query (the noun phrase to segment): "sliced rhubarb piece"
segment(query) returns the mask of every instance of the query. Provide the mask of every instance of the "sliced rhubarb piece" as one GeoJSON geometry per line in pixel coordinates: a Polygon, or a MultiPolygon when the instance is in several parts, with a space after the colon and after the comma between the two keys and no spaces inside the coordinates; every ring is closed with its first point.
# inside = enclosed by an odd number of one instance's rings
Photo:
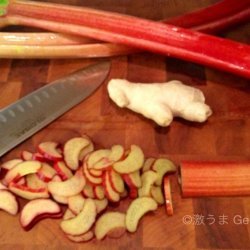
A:
{"type": "Polygon", "coordinates": [[[142,168],[144,161],[144,156],[143,152],[139,146],[135,145],[131,145],[131,149],[128,155],[124,160],[116,162],[113,165],[114,170],[119,173],[124,174],[126,174],[134,172],[142,168]]]}
{"type": "Polygon", "coordinates": [[[63,158],[62,154],[59,149],[58,151],[59,145],[59,143],[50,141],[46,141],[48,142],[43,142],[38,145],[38,150],[45,158],[49,160],[56,161],[61,160],[63,158]]]}
{"type": "Polygon", "coordinates": [[[124,189],[125,188],[123,179],[120,174],[116,173],[115,171],[111,169],[111,170],[106,172],[109,174],[109,178],[110,182],[111,185],[114,190],[115,191],[119,193],[123,193],[124,189]]]}
{"type": "Polygon", "coordinates": [[[11,182],[8,187],[10,191],[18,196],[28,200],[31,200],[41,198],[48,198],[49,196],[49,194],[47,188],[43,188],[35,189],[28,187],[24,185],[21,185],[11,182]]]}
{"type": "Polygon", "coordinates": [[[82,243],[80,242],[85,242],[89,241],[94,238],[94,234],[93,231],[92,232],[91,230],[83,234],[79,235],[74,235],[66,234],[66,237],[73,242],[82,243]]]}
{"type": "Polygon", "coordinates": [[[80,155],[83,149],[87,147],[90,143],[90,142],[87,138],[81,137],[76,137],[67,141],[64,146],[64,159],[66,164],[70,169],[74,170],[78,169],[79,165],[79,161],[80,155]]]}
{"type": "Polygon", "coordinates": [[[12,215],[16,215],[18,211],[19,206],[15,196],[10,192],[6,190],[0,190],[0,210],[2,210],[12,215]]]}
{"type": "Polygon", "coordinates": [[[5,170],[9,170],[16,166],[18,164],[24,161],[21,159],[13,159],[8,161],[7,161],[3,163],[2,162],[1,168],[5,170]]]}
{"type": "Polygon", "coordinates": [[[102,177],[96,177],[92,176],[89,172],[89,170],[87,166],[87,163],[85,162],[82,167],[82,170],[84,175],[88,181],[89,182],[94,185],[98,185],[102,184],[102,177]]]}
{"type": "Polygon", "coordinates": [[[174,212],[173,209],[172,195],[171,190],[171,184],[169,176],[165,176],[164,179],[164,187],[165,203],[167,215],[172,216],[174,212]]]}
{"type": "Polygon", "coordinates": [[[183,162],[180,164],[181,182],[181,188],[183,197],[224,196],[235,196],[250,195],[250,186],[249,182],[250,174],[250,162],[246,161],[247,162],[193,162],[183,162]]]}
{"type": "Polygon", "coordinates": [[[63,181],[68,179],[72,177],[73,175],[73,174],[69,168],[68,168],[64,162],[65,161],[58,161],[54,163],[54,166],[53,166],[57,173],[61,178],[63,181]]]}
{"type": "Polygon", "coordinates": [[[156,210],[158,206],[155,200],[149,197],[140,197],[142,198],[138,198],[132,201],[127,211],[125,221],[127,230],[132,233],[136,231],[140,220],[144,215],[150,211],[152,211],[156,210]]]}
{"type": "Polygon", "coordinates": [[[151,188],[154,184],[156,181],[158,177],[157,173],[151,170],[144,172],[141,177],[142,183],[142,184],[141,188],[138,189],[138,193],[140,197],[149,197],[151,196],[150,192],[151,188]]]}
{"type": "Polygon", "coordinates": [[[85,177],[83,175],[81,170],[78,170],[74,175],[74,176],[69,179],[65,181],[60,182],[54,181],[50,181],[48,184],[48,188],[49,192],[55,195],[64,196],[68,197],[71,196],[75,195],[81,192],[86,183],[85,177]]]}
{"type": "Polygon", "coordinates": [[[47,218],[58,218],[62,217],[62,212],[60,206],[55,202],[49,199],[38,199],[30,201],[23,207],[23,208],[20,214],[20,222],[22,227],[26,230],[30,230],[39,220],[47,218]]]}
{"type": "Polygon", "coordinates": [[[120,196],[118,192],[115,191],[112,187],[108,172],[105,172],[103,179],[103,184],[106,196],[109,201],[114,202],[118,202],[120,200],[120,196]]]}
{"type": "Polygon", "coordinates": [[[160,186],[162,185],[162,181],[165,174],[170,173],[174,173],[176,171],[176,167],[173,162],[167,159],[163,158],[158,158],[154,163],[151,169],[155,171],[156,172],[158,177],[157,176],[156,185],[160,186]]]}
{"type": "Polygon", "coordinates": [[[80,213],[83,208],[85,202],[85,198],[80,194],[75,195],[70,197],[68,197],[68,206],[71,211],[76,215],[80,213]]]}
{"type": "Polygon", "coordinates": [[[36,173],[38,172],[41,167],[41,163],[37,161],[25,161],[18,164],[9,170],[2,181],[3,183],[3,184],[7,185],[12,181],[16,181],[22,177],[29,174],[36,173]]]}
{"type": "Polygon", "coordinates": [[[113,230],[118,228],[122,228],[126,229],[125,220],[125,214],[120,212],[108,212],[104,214],[99,218],[98,219],[95,226],[95,235],[98,240],[100,240],[104,238],[107,234],[113,230]]]}
{"type": "Polygon", "coordinates": [[[67,234],[74,235],[80,235],[85,233],[89,231],[89,230],[92,226],[94,224],[97,213],[96,211],[96,207],[94,201],[91,199],[86,199],[84,203],[83,209],[82,209],[80,213],[73,218],[67,220],[63,220],[60,224],[61,229],[67,234]]]}

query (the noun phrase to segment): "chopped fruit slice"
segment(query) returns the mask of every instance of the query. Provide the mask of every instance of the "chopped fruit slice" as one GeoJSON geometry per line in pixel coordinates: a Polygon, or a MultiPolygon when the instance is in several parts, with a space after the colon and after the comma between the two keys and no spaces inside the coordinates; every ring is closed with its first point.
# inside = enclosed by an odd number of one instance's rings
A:
{"type": "Polygon", "coordinates": [[[165,199],[166,209],[167,215],[172,216],[173,214],[173,205],[172,200],[171,187],[170,178],[167,176],[165,176],[164,179],[164,189],[165,199]]]}
{"type": "Polygon", "coordinates": [[[116,192],[121,193],[123,192],[125,187],[124,186],[124,182],[120,174],[119,174],[113,170],[109,170],[111,171],[108,171],[109,175],[109,179],[112,187],[116,192]]]}
{"type": "Polygon", "coordinates": [[[12,215],[16,215],[18,211],[18,203],[15,196],[10,192],[6,190],[0,190],[0,210],[3,210],[8,213],[12,215]]]}
{"type": "Polygon", "coordinates": [[[60,206],[55,202],[49,199],[38,199],[30,201],[23,207],[23,208],[20,215],[20,221],[21,225],[25,230],[29,230],[40,220],[46,218],[58,218],[62,216],[62,212],[60,206]]]}
{"type": "Polygon", "coordinates": [[[37,152],[33,154],[32,159],[35,160],[42,162],[45,162],[49,160],[45,158],[41,153],[37,152]]]}
{"type": "Polygon", "coordinates": [[[91,168],[92,169],[88,169],[88,172],[94,177],[101,177],[103,173],[103,171],[101,170],[99,170],[91,168]]]}
{"type": "Polygon", "coordinates": [[[104,238],[108,233],[109,232],[114,230],[115,229],[122,228],[126,229],[125,220],[125,215],[124,213],[116,212],[108,212],[104,214],[97,220],[95,228],[95,235],[98,240],[100,240],[104,238]]]}
{"type": "Polygon", "coordinates": [[[85,198],[80,194],[75,195],[70,197],[68,197],[68,206],[71,211],[76,215],[80,213],[80,212],[83,208],[85,200],[85,198]]]}
{"type": "Polygon", "coordinates": [[[89,182],[94,185],[98,185],[102,184],[102,177],[96,177],[92,176],[89,172],[89,170],[87,166],[87,165],[86,161],[83,165],[82,170],[84,175],[89,182]]]}
{"type": "Polygon", "coordinates": [[[99,149],[101,150],[97,150],[91,153],[88,158],[87,161],[88,168],[91,168],[104,158],[108,158],[109,154],[110,156],[111,151],[108,149],[99,149]]]}
{"type": "Polygon", "coordinates": [[[67,220],[75,217],[77,215],[72,211],[70,210],[72,209],[67,208],[64,213],[63,218],[63,220],[67,220]]]}
{"type": "Polygon", "coordinates": [[[94,189],[94,193],[96,198],[101,200],[102,199],[106,198],[105,197],[105,194],[103,186],[95,186],[94,189]]]}
{"type": "Polygon", "coordinates": [[[54,168],[59,176],[60,176],[63,181],[68,179],[72,177],[73,175],[71,171],[66,165],[63,161],[58,161],[54,163],[54,168]]]}
{"type": "Polygon", "coordinates": [[[85,233],[80,235],[75,236],[75,235],[66,234],[66,237],[70,240],[74,242],[80,243],[81,242],[85,242],[90,240],[94,238],[94,234],[93,231],[89,231],[85,233]]]}
{"type": "Polygon", "coordinates": [[[55,142],[49,141],[45,142],[43,142],[38,145],[38,150],[44,157],[45,158],[49,160],[56,161],[61,160],[63,158],[62,154],[58,148],[59,146],[59,144],[55,142]]]}
{"type": "Polygon", "coordinates": [[[138,170],[132,173],[126,174],[125,174],[122,176],[125,181],[129,187],[140,188],[142,185],[141,177],[140,175],[140,171],[138,170]]]}
{"type": "Polygon", "coordinates": [[[8,189],[5,185],[4,186],[0,180],[0,190],[4,190],[8,189]]]}
{"type": "Polygon", "coordinates": [[[64,159],[66,163],[66,165],[71,169],[76,171],[79,166],[79,161],[80,155],[83,149],[87,147],[90,143],[90,142],[87,138],[81,137],[76,137],[67,141],[64,146],[64,159]]]}
{"type": "MultiPolygon", "coordinates": [[[[52,198],[58,203],[66,205],[67,203],[68,205],[68,197],[54,194],[51,193],[52,198]]],[[[52,181],[57,182],[62,182],[62,179],[57,175],[55,175],[52,179],[52,181]]]]}
{"type": "Polygon", "coordinates": [[[61,229],[67,234],[74,235],[80,235],[85,233],[88,232],[94,223],[97,215],[95,202],[91,199],[86,199],[84,203],[83,209],[82,209],[80,213],[73,218],[67,220],[63,220],[60,225],[61,229]]]}
{"type": "Polygon", "coordinates": [[[55,169],[47,163],[42,163],[41,167],[38,171],[37,174],[39,178],[45,182],[47,182],[51,181],[53,177],[57,175],[57,173],[55,169]]]}
{"type": "Polygon", "coordinates": [[[12,181],[16,181],[22,177],[29,174],[35,173],[39,172],[38,171],[41,167],[41,163],[37,161],[25,161],[18,164],[9,170],[5,176],[3,180],[3,184],[7,185],[12,181]]]}
{"type": "Polygon", "coordinates": [[[113,202],[118,202],[120,200],[120,196],[118,192],[117,192],[113,189],[110,181],[109,174],[108,172],[105,172],[103,179],[103,183],[106,196],[108,199],[109,200],[113,202]]]}
{"type": "Polygon", "coordinates": [[[47,187],[47,183],[41,180],[37,175],[38,174],[30,174],[26,176],[26,185],[31,188],[34,189],[46,188],[47,187]]]}
{"type": "Polygon", "coordinates": [[[156,181],[156,185],[161,186],[164,175],[168,173],[172,173],[176,171],[176,167],[173,162],[167,159],[161,158],[155,161],[152,167],[152,171],[153,169],[156,173],[157,172],[158,177],[156,181]]]}
{"type": "Polygon", "coordinates": [[[121,160],[124,155],[125,151],[123,147],[124,146],[119,145],[115,145],[113,146],[112,146],[110,154],[108,157],[110,160],[111,161],[115,162],[121,160]]]}
{"type": "Polygon", "coordinates": [[[39,198],[48,198],[49,196],[49,194],[47,188],[33,189],[28,187],[24,185],[19,185],[15,183],[11,182],[8,187],[11,192],[19,196],[20,197],[24,198],[28,200],[31,200],[39,198]]]}
{"type": "Polygon", "coordinates": [[[16,166],[18,164],[24,161],[21,159],[13,159],[8,161],[7,161],[2,164],[1,167],[2,169],[9,170],[16,166]]]}
{"type": "Polygon", "coordinates": [[[141,177],[142,182],[142,186],[138,191],[139,196],[142,197],[150,197],[151,195],[150,191],[152,186],[156,181],[158,177],[157,173],[151,170],[144,172],[141,177]]]}
{"type": "Polygon", "coordinates": [[[84,197],[89,198],[95,198],[95,195],[94,190],[92,185],[88,184],[86,184],[83,189],[82,194],[83,192],[84,197]]]}
{"type": "Polygon", "coordinates": [[[128,196],[128,192],[127,189],[124,189],[124,190],[120,195],[121,198],[126,198],[128,196]]]}
{"type": "Polygon", "coordinates": [[[164,204],[164,197],[161,187],[157,186],[152,186],[151,189],[151,195],[154,200],[159,204],[161,205],[164,204]]]}
{"type": "Polygon", "coordinates": [[[155,161],[155,158],[147,158],[144,163],[142,168],[142,172],[143,172],[147,171],[151,169],[155,161]]]}
{"type": "Polygon", "coordinates": [[[25,150],[21,152],[21,157],[24,161],[33,160],[33,153],[30,152],[26,150],[25,150]]]}
{"type": "Polygon", "coordinates": [[[132,199],[134,199],[138,197],[138,189],[133,187],[131,188],[130,186],[129,193],[129,197],[132,199]]]}
{"type": "Polygon", "coordinates": [[[133,145],[132,144],[130,152],[126,158],[124,160],[120,161],[117,162],[113,164],[113,167],[116,172],[123,174],[131,173],[136,171],[142,168],[144,160],[144,156],[143,152],[139,146],[133,145]]]}
{"type": "Polygon", "coordinates": [[[118,227],[120,228],[115,228],[111,230],[107,233],[107,237],[111,238],[115,238],[116,239],[121,237],[126,231],[126,227],[118,227]]]}
{"type": "Polygon", "coordinates": [[[98,214],[105,210],[107,208],[108,204],[108,200],[105,198],[101,200],[95,199],[92,200],[95,202],[97,213],[98,214]]]}
{"type": "Polygon", "coordinates": [[[104,171],[102,170],[107,170],[111,168],[114,162],[109,159],[108,157],[105,157],[101,159],[101,160],[94,164],[92,168],[89,169],[93,169],[100,170],[104,171]]]}
{"type": "Polygon", "coordinates": [[[94,151],[94,144],[90,141],[89,140],[89,145],[82,149],[79,155],[79,161],[83,161],[86,156],[90,153],[94,151]]]}
{"type": "Polygon", "coordinates": [[[60,182],[54,181],[50,181],[48,184],[48,191],[54,195],[65,196],[67,197],[75,195],[81,192],[86,183],[85,177],[83,175],[81,170],[78,170],[73,177],[65,181],[60,182]]]}
{"type": "MultiPolygon", "coordinates": [[[[18,185],[26,185],[26,178],[25,178],[26,176],[21,177],[21,178],[14,182],[17,183],[18,185]]],[[[27,175],[28,176],[28,175],[27,175]]]]}
{"type": "Polygon", "coordinates": [[[158,206],[155,200],[149,197],[140,197],[142,198],[138,198],[133,201],[132,202],[129,207],[126,214],[126,227],[129,232],[134,232],[137,230],[138,224],[140,220],[147,212],[156,210],[158,206]]]}

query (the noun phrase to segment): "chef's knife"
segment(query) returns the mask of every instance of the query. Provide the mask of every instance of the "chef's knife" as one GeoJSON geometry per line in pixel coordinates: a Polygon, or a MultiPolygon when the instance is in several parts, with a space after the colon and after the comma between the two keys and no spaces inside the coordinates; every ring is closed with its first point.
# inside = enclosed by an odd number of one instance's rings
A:
{"type": "Polygon", "coordinates": [[[70,109],[85,99],[95,91],[103,82],[108,75],[110,67],[110,62],[105,61],[83,69],[73,73],[63,78],[50,83],[20,99],[16,102],[5,108],[0,111],[0,157],[26,139],[47,125],[70,109]]]}

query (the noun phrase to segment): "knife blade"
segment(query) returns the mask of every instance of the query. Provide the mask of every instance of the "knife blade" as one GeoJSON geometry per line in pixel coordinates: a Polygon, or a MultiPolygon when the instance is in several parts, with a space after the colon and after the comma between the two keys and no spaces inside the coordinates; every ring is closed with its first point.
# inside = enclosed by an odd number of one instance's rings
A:
{"type": "Polygon", "coordinates": [[[63,78],[46,85],[20,99],[16,102],[0,110],[0,157],[44,127],[85,99],[89,96],[101,85],[108,75],[110,68],[110,61],[106,61],[88,67],[73,73],[63,78]]]}

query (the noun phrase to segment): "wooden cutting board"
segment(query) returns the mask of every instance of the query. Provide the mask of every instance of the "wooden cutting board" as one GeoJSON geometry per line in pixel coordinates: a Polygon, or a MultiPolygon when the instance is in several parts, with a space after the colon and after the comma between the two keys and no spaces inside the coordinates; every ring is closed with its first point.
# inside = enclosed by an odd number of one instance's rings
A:
{"type": "MultiPolygon", "coordinates": [[[[177,164],[182,160],[250,160],[250,87],[248,80],[191,63],[150,53],[142,53],[128,56],[120,56],[111,58],[112,66],[109,78],[98,91],[82,103],[10,152],[0,160],[2,162],[18,156],[23,149],[34,150],[39,142],[47,140],[54,140],[62,143],[75,135],[88,134],[98,147],[106,148],[116,144],[121,144],[128,148],[131,144],[137,144],[141,146],[147,156],[157,157],[161,156],[168,157],[177,164]],[[207,102],[213,109],[213,116],[204,124],[193,123],[177,119],[167,128],[160,128],[150,121],[129,111],[117,108],[108,97],[106,86],[110,78],[124,78],[136,82],[162,82],[174,79],[182,80],[186,84],[200,88],[204,92],[207,102]]],[[[172,179],[173,192],[174,216],[168,217],[165,212],[165,208],[161,207],[154,213],[149,214],[141,221],[138,231],[133,234],[126,233],[121,239],[106,239],[100,242],[93,240],[87,243],[75,244],[66,239],[59,228],[59,220],[46,219],[37,224],[30,232],[24,232],[20,227],[18,216],[10,216],[0,210],[0,249],[128,249],[250,249],[250,197],[182,199],[175,175],[172,179]]],[[[0,59],[0,108],[4,107],[45,84],[91,63],[98,61],[97,59],[37,60],[6,60],[0,59]]],[[[160,0],[134,1],[112,0],[98,1],[76,0],[64,1],[60,0],[56,2],[87,6],[129,14],[156,20],[176,15],[205,6],[216,1],[212,0],[199,1],[195,0],[160,0]]],[[[220,35],[231,39],[248,43],[250,27],[247,23],[220,35]]],[[[129,201],[114,209],[124,211],[129,201]]]]}

